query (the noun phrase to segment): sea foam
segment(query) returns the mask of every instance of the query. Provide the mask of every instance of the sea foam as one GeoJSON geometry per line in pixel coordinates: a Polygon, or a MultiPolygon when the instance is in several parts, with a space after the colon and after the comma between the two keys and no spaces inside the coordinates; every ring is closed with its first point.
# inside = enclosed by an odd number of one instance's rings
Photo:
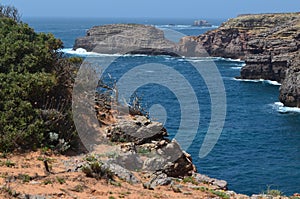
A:
{"type": "Polygon", "coordinates": [[[82,57],[118,57],[122,56],[123,57],[128,56],[132,57],[134,56],[138,57],[143,56],[148,56],[150,55],[140,54],[107,54],[101,53],[89,52],[85,49],[83,48],[79,48],[75,50],[74,50],[71,48],[65,48],[60,50],[60,52],[62,52],[66,54],[79,56],[82,57]]]}
{"type": "Polygon", "coordinates": [[[290,113],[292,112],[296,113],[300,113],[300,108],[294,107],[290,107],[284,106],[284,104],[280,102],[275,102],[272,106],[280,113],[290,113]]]}
{"type": "Polygon", "coordinates": [[[260,83],[272,85],[277,86],[281,86],[281,84],[279,82],[270,80],[258,79],[244,79],[232,78],[232,80],[246,82],[260,83]]]}

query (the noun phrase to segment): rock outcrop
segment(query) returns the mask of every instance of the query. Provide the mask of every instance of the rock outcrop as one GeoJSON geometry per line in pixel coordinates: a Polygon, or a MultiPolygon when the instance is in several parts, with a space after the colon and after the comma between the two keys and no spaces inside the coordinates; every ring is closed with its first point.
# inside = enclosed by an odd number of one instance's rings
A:
{"type": "Polygon", "coordinates": [[[127,53],[138,54],[151,54],[149,55],[165,54],[172,53],[169,55],[175,56],[173,49],[175,48],[175,43],[168,40],[164,37],[164,33],[163,31],[152,26],[136,24],[114,24],[110,25],[96,26],[88,30],[86,36],[81,38],[76,39],[74,49],[80,48],[84,48],[88,51],[99,53],[110,54],[123,54],[127,53]]]}
{"type": "MultiPolygon", "coordinates": [[[[166,36],[163,30],[158,29],[153,26],[137,24],[113,24],[111,25],[95,26],[88,30],[86,36],[81,38],[77,38],[73,48],[74,50],[82,48],[90,52],[93,52],[107,54],[136,54],[159,55],[182,56],[192,57],[195,56],[208,56],[207,52],[202,48],[201,44],[196,42],[193,38],[185,37],[181,39],[180,44],[169,40],[166,36]]],[[[174,33],[170,32],[170,38],[172,39],[174,33]]]]}
{"type": "Polygon", "coordinates": [[[218,29],[210,31],[196,38],[197,41],[203,44],[203,46],[211,56],[232,58],[245,60],[246,64],[241,71],[241,78],[248,79],[267,79],[282,82],[285,77],[286,68],[289,68],[293,60],[292,58],[299,53],[300,17],[300,13],[288,13],[286,14],[271,14],[249,15],[245,15],[229,20],[221,25],[218,29]]]}
{"type": "Polygon", "coordinates": [[[113,161],[127,169],[132,170],[141,170],[153,172],[161,171],[169,177],[180,177],[189,176],[196,172],[196,168],[192,162],[191,156],[182,150],[179,144],[174,140],[171,141],[165,137],[168,135],[166,130],[161,123],[152,121],[145,117],[146,116],[136,116],[132,118],[124,117],[126,118],[118,118],[118,123],[107,127],[107,136],[111,142],[117,143],[121,143],[121,151],[113,161]]]}
{"type": "Polygon", "coordinates": [[[271,14],[243,15],[229,20],[221,25],[218,29],[210,31],[193,39],[201,43],[211,56],[233,58],[245,60],[246,65],[241,70],[240,78],[247,79],[265,79],[277,81],[283,83],[280,92],[280,100],[287,106],[299,106],[300,92],[298,73],[299,68],[300,30],[300,13],[288,13],[284,14],[271,14]]]}
{"type": "Polygon", "coordinates": [[[279,98],[281,102],[283,102],[286,106],[295,107],[299,107],[300,109],[300,60],[299,56],[300,56],[298,53],[298,58],[294,59],[295,60],[292,65],[288,70],[287,68],[286,76],[280,88],[280,94],[279,98]]]}

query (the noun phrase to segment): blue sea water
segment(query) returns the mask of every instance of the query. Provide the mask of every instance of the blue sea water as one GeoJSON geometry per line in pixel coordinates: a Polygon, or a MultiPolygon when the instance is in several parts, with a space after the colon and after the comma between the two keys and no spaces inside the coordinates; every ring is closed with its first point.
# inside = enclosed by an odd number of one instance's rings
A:
{"type": "MultiPolygon", "coordinates": [[[[277,103],[279,86],[269,81],[238,81],[234,79],[239,73],[244,63],[236,60],[216,58],[214,60],[223,80],[226,92],[227,106],[227,113],[223,130],[218,142],[210,153],[204,158],[199,158],[198,154],[211,117],[211,103],[207,86],[201,76],[194,78],[190,63],[196,62],[207,63],[203,58],[190,59],[174,58],[163,56],[127,56],[125,57],[117,57],[106,72],[114,74],[114,78],[118,79],[130,69],[137,65],[144,63],[160,63],[166,65],[182,74],[191,84],[199,100],[201,114],[196,138],[188,149],[200,173],[213,177],[226,180],[229,184],[229,189],[241,193],[250,194],[263,192],[269,185],[273,189],[278,189],[288,195],[300,191],[300,114],[297,110],[287,111],[277,103]]],[[[29,18],[23,20],[40,32],[50,32],[63,41],[65,48],[72,48],[76,37],[84,36],[87,29],[95,25],[115,23],[136,23],[151,24],[161,28],[169,28],[187,35],[199,35],[212,28],[191,27],[193,20],[185,19],[58,19],[46,19],[29,18]]],[[[137,92],[142,93],[143,102],[147,107],[159,103],[164,107],[168,115],[165,125],[170,134],[170,137],[174,137],[180,121],[180,103],[175,95],[166,87],[154,83],[141,86],[137,92]]],[[[218,26],[223,20],[209,20],[213,25],[218,26]]],[[[151,74],[151,68],[141,72],[151,74]]]]}

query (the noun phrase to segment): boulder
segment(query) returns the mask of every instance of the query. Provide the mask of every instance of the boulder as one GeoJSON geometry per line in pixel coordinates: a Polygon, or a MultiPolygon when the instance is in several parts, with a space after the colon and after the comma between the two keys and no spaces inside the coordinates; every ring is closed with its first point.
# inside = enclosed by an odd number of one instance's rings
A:
{"type": "Polygon", "coordinates": [[[107,163],[104,163],[104,167],[108,168],[111,172],[119,178],[129,183],[134,184],[141,182],[135,177],[133,173],[121,166],[117,164],[109,162],[105,162],[107,163]]]}
{"type": "Polygon", "coordinates": [[[213,178],[208,177],[208,176],[197,173],[194,173],[193,176],[198,183],[203,183],[213,185],[217,187],[218,189],[227,190],[227,182],[223,180],[220,180],[213,178]]]}
{"type": "Polygon", "coordinates": [[[159,186],[163,186],[168,185],[172,183],[172,178],[168,177],[165,173],[160,172],[158,173],[153,174],[153,175],[150,180],[150,181],[143,184],[143,187],[147,189],[153,190],[155,187],[159,186]]]}
{"type": "Polygon", "coordinates": [[[168,135],[165,128],[163,127],[162,123],[149,121],[146,117],[142,116],[141,116],[136,120],[133,119],[131,120],[127,118],[119,119],[117,124],[111,127],[109,131],[107,136],[109,137],[111,141],[116,142],[133,142],[137,145],[140,145],[146,143],[150,143],[155,140],[160,140],[164,139],[164,137],[168,135]]]}

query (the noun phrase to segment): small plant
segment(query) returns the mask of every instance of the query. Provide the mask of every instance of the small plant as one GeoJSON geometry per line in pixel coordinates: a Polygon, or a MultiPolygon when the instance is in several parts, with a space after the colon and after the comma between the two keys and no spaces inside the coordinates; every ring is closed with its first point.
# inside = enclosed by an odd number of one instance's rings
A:
{"type": "Polygon", "coordinates": [[[199,190],[203,192],[209,191],[210,190],[206,187],[202,186],[198,187],[196,187],[193,189],[198,190],[199,190]]]}
{"type": "Polygon", "coordinates": [[[11,162],[10,160],[6,160],[4,164],[8,167],[12,167],[15,166],[15,163],[11,162]]]}
{"type": "Polygon", "coordinates": [[[109,196],[109,199],[115,199],[115,197],[113,196],[109,196]]]}
{"type": "Polygon", "coordinates": [[[150,149],[146,148],[139,148],[137,151],[138,153],[143,155],[144,154],[148,154],[152,151],[150,149]]]}
{"type": "Polygon", "coordinates": [[[195,179],[194,177],[190,176],[186,177],[183,179],[184,184],[185,183],[191,183],[195,185],[198,185],[199,184],[195,179]]]}
{"type": "Polygon", "coordinates": [[[64,178],[60,177],[56,177],[56,179],[60,184],[64,184],[66,182],[64,178]]]}
{"type": "Polygon", "coordinates": [[[2,152],[0,155],[0,158],[7,158],[8,154],[8,152],[4,151],[6,152],[2,152]]]}
{"type": "Polygon", "coordinates": [[[86,157],[85,160],[89,162],[93,162],[98,160],[97,159],[94,155],[90,155],[86,157]]]}
{"type": "Polygon", "coordinates": [[[18,179],[22,180],[23,183],[30,182],[31,178],[29,175],[25,174],[19,174],[18,179]]]}
{"type": "Polygon", "coordinates": [[[0,190],[5,192],[11,196],[13,196],[13,191],[10,187],[6,186],[5,186],[0,189],[0,190]]]}
{"type": "Polygon", "coordinates": [[[45,180],[44,180],[43,184],[45,185],[52,184],[54,183],[49,179],[45,180]]]}
{"type": "Polygon", "coordinates": [[[222,191],[212,190],[210,190],[211,193],[220,197],[221,198],[225,199],[229,199],[231,197],[229,195],[222,191]]]}
{"type": "Polygon", "coordinates": [[[112,181],[114,180],[109,180],[109,183],[112,185],[119,187],[121,187],[121,183],[120,182],[112,181]]]}
{"type": "Polygon", "coordinates": [[[77,192],[83,192],[85,187],[86,186],[79,184],[80,185],[76,185],[73,189],[70,190],[77,192]]]}
{"type": "Polygon", "coordinates": [[[98,161],[93,161],[95,162],[88,162],[88,164],[82,167],[82,172],[84,172],[85,173],[87,177],[92,177],[98,179],[106,179],[108,181],[113,179],[113,174],[109,169],[104,167],[102,162],[98,161]]]}
{"type": "Polygon", "coordinates": [[[282,196],[283,194],[284,193],[279,190],[273,189],[272,190],[270,185],[267,185],[267,190],[262,192],[262,194],[274,196],[274,197],[278,196],[282,196]]]}
{"type": "Polygon", "coordinates": [[[279,190],[271,189],[268,188],[266,192],[266,195],[270,195],[275,197],[278,196],[282,196],[283,194],[284,193],[279,190]]]}

